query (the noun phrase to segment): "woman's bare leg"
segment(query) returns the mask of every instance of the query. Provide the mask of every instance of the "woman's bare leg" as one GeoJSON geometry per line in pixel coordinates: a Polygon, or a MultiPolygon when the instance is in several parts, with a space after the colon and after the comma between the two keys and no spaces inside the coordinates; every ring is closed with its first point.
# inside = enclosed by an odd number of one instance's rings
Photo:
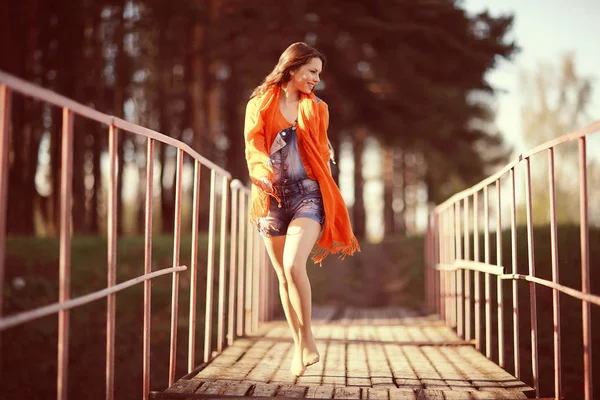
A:
{"type": "Polygon", "coordinates": [[[299,325],[303,364],[307,366],[317,363],[319,359],[319,353],[313,336],[311,323],[312,301],[311,288],[306,269],[306,263],[320,232],[321,228],[320,223],[308,218],[299,218],[292,221],[288,228],[283,254],[283,266],[288,285],[289,299],[298,319],[299,325]]]}
{"type": "Polygon", "coordinates": [[[289,294],[289,285],[284,270],[283,258],[284,248],[286,241],[286,236],[278,236],[270,238],[264,238],[265,246],[279,281],[279,294],[286,319],[290,328],[295,346],[295,351],[290,370],[295,376],[299,376],[304,372],[305,368],[302,358],[302,346],[300,340],[300,335],[298,318],[291,304],[289,294]]]}

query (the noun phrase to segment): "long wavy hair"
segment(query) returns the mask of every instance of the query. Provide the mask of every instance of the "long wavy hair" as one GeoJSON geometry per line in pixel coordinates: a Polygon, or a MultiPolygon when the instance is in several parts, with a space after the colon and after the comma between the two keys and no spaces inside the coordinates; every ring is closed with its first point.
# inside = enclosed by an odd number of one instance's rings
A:
{"type": "Polygon", "coordinates": [[[310,62],[311,58],[320,58],[324,67],[326,60],[325,56],[317,50],[303,42],[296,42],[289,46],[281,55],[277,64],[272,71],[265,78],[261,84],[254,89],[250,98],[263,94],[276,85],[283,85],[291,80],[291,72],[310,62]]]}

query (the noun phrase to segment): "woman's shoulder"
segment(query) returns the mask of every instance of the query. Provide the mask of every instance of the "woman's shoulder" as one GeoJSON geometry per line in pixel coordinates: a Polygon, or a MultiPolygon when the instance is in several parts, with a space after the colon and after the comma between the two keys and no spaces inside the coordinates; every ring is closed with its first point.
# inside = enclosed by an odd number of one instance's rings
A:
{"type": "Polygon", "coordinates": [[[314,95],[314,99],[316,102],[318,104],[322,106],[322,105],[326,105],[326,103],[323,99],[316,95],[314,95]]]}
{"type": "Polygon", "coordinates": [[[320,113],[328,112],[328,104],[321,98],[315,95],[315,100],[317,104],[318,109],[320,113]]]}
{"type": "Polygon", "coordinates": [[[260,105],[260,95],[256,95],[258,96],[254,96],[249,99],[246,105],[246,113],[254,114],[257,113],[260,105]]]}
{"type": "Polygon", "coordinates": [[[261,95],[254,95],[256,96],[252,96],[247,102],[247,107],[257,107],[255,106],[259,103],[261,95]]]}

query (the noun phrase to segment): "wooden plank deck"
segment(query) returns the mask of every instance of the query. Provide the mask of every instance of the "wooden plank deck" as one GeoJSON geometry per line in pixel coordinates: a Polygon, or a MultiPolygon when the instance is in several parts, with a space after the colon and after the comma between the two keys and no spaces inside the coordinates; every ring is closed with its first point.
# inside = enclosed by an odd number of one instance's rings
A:
{"type": "Polygon", "coordinates": [[[399,308],[335,310],[331,308],[315,308],[314,313],[314,332],[322,361],[308,368],[303,376],[295,377],[288,371],[293,353],[293,343],[285,321],[276,321],[264,325],[259,335],[239,339],[194,376],[180,380],[163,393],[153,393],[150,398],[160,399],[179,398],[208,398],[212,396],[251,397],[358,399],[523,399],[528,397],[523,393],[532,389],[475,350],[471,343],[461,340],[453,331],[434,316],[419,315],[413,311],[399,308]]]}

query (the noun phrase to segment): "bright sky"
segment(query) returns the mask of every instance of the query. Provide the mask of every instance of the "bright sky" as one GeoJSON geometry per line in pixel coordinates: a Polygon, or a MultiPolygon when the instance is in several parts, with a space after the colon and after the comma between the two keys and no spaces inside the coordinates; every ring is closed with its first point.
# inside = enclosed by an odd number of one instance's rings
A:
{"type": "Polygon", "coordinates": [[[488,76],[488,82],[494,87],[509,92],[498,95],[497,125],[511,143],[518,144],[521,133],[520,110],[520,100],[518,82],[518,74],[522,69],[534,71],[539,63],[559,64],[562,54],[572,51],[575,55],[576,73],[593,79],[593,99],[590,111],[593,120],[600,120],[600,53],[598,45],[600,34],[600,25],[598,21],[600,14],[600,0],[561,0],[554,2],[546,0],[463,0],[463,6],[469,12],[477,12],[488,9],[492,16],[511,13],[515,16],[511,38],[514,38],[521,49],[512,62],[503,62],[488,76]]]}
{"type": "MultiPolygon", "coordinates": [[[[489,83],[498,90],[496,109],[496,124],[516,152],[511,159],[525,150],[521,143],[522,132],[520,111],[521,99],[518,80],[520,71],[535,71],[540,63],[548,63],[559,66],[564,53],[574,53],[576,73],[581,76],[592,78],[593,96],[589,112],[592,120],[600,120],[600,54],[598,43],[600,36],[600,24],[598,20],[600,13],[600,0],[561,0],[554,2],[547,0],[463,0],[463,6],[470,14],[488,9],[492,16],[512,13],[516,17],[509,38],[514,39],[521,49],[511,62],[502,61],[487,77],[489,83]]],[[[382,235],[381,224],[383,205],[381,198],[382,185],[376,181],[367,181],[364,188],[372,195],[366,204],[371,214],[367,221],[367,229],[375,242],[382,235]]],[[[425,223],[426,213],[424,209],[416,216],[420,226],[425,223]]],[[[347,201],[353,202],[352,192],[342,190],[347,201]]],[[[588,150],[599,146],[590,140],[588,150]]]]}

